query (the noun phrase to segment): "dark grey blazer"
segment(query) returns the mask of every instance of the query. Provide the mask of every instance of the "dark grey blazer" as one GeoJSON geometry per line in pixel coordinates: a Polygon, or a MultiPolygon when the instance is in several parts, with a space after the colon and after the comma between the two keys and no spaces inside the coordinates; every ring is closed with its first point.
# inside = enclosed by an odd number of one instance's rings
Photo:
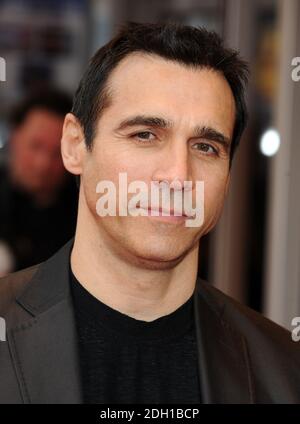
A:
{"type": "MultiPolygon", "coordinates": [[[[0,317],[5,318],[7,330],[6,341],[0,341],[0,403],[82,403],[76,332],[68,276],[69,258],[74,240],[70,240],[64,247],[44,263],[10,275],[0,280],[0,317]]],[[[293,342],[289,332],[250,309],[240,304],[202,280],[198,280],[194,296],[194,307],[198,355],[198,370],[202,395],[204,403],[300,403],[300,343],[293,342]]]]}

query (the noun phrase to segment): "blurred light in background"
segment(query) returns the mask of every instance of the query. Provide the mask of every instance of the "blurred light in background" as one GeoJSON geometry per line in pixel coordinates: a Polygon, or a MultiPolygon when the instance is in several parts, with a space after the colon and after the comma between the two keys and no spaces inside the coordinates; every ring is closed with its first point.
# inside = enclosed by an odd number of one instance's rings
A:
{"type": "Polygon", "coordinates": [[[278,152],[280,145],[280,136],[278,131],[270,128],[263,133],[261,138],[260,141],[260,150],[262,154],[269,157],[273,156],[278,152]]]}
{"type": "MultiPolygon", "coordinates": [[[[0,120],[0,149],[3,149],[7,141],[8,133],[8,129],[6,124],[0,120]]],[[[0,164],[1,162],[1,156],[0,158],[0,164]]]]}

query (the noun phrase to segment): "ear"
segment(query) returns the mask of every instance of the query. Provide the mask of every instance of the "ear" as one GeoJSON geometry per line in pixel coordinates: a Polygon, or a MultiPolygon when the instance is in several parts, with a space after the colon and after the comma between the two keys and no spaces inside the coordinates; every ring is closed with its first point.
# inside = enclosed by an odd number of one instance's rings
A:
{"type": "Polygon", "coordinates": [[[71,173],[79,176],[82,172],[84,159],[86,154],[86,149],[84,136],[82,128],[78,120],[72,113],[68,113],[65,117],[63,128],[62,138],[61,143],[61,150],[63,162],[66,169],[71,173]]]}

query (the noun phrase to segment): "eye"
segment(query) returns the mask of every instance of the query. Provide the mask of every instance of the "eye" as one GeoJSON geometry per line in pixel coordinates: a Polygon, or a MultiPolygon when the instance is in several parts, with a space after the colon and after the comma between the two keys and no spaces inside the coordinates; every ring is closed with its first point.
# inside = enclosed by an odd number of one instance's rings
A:
{"type": "Polygon", "coordinates": [[[142,131],[144,132],[139,132],[133,135],[133,137],[137,139],[140,143],[150,143],[154,142],[155,136],[152,132],[148,131],[142,131]],[[152,135],[152,139],[151,137],[152,135]]]}
{"type": "Polygon", "coordinates": [[[195,149],[200,151],[208,155],[217,155],[218,153],[217,149],[211,145],[206,143],[195,143],[192,147],[195,149]]]}

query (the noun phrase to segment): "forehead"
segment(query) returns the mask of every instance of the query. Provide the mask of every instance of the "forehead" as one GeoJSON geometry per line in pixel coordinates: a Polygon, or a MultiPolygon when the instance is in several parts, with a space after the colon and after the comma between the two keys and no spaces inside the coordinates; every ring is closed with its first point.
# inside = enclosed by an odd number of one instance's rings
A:
{"type": "Polygon", "coordinates": [[[158,114],[182,123],[212,125],[221,131],[226,132],[228,136],[232,135],[235,116],[235,101],[230,86],[222,74],[213,70],[205,68],[194,68],[150,54],[138,53],[132,53],[124,58],[111,73],[107,84],[111,95],[111,104],[109,108],[111,116],[117,114],[120,118],[137,113],[142,114],[158,114]]]}

